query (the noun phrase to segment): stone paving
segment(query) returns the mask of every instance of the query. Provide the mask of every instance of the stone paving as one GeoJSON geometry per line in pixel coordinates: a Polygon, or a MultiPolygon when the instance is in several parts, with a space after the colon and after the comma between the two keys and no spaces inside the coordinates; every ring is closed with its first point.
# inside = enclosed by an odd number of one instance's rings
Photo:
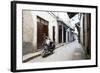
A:
{"type": "Polygon", "coordinates": [[[55,61],[61,61],[74,60],[81,60],[85,59],[85,55],[84,51],[82,47],[78,42],[77,40],[74,41],[68,44],[64,44],[64,45],[56,49],[55,49],[53,54],[48,56],[49,57],[42,58],[42,56],[38,56],[38,57],[31,59],[33,60],[28,61],[28,63],[41,62],[48,62],[52,61],[50,62],[55,61]]]}

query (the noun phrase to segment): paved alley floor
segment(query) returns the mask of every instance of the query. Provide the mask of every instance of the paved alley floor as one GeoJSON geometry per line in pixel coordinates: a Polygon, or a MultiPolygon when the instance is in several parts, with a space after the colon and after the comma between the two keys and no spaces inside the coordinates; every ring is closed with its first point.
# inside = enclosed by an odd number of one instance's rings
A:
{"type": "Polygon", "coordinates": [[[53,54],[48,56],[49,57],[42,58],[42,56],[38,56],[38,57],[31,59],[33,60],[28,61],[28,63],[39,62],[48,62],[52,61],[50,62],[55,61],[60,61],[73,60],[83,60],[85,55],[84,52],[83,48],[82,47],[77,41],[74,41],[68,44],[64,44],[66,45],[60,47],[56,49],[55,49],[53,54]]]}

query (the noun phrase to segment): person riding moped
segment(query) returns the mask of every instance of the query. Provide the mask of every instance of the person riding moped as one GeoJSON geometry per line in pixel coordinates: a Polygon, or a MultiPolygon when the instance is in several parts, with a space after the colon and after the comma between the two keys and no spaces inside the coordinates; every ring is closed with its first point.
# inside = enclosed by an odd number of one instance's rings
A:
{"type": "Polygon", "coordinates": [[[44,55],[52,53],[50,54],[53,54],[53,51],[55,47],[54,48],[54,44],[52,40],[47,36],[45,36],[44,39],[44,46],[43,44],[44,48],[44,53],[45,51],[44,55]]]}

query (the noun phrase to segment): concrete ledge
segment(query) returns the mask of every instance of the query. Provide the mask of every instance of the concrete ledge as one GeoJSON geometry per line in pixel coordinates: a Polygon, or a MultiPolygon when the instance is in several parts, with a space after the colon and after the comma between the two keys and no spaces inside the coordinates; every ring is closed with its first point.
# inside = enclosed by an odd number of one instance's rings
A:
{"type": "MultiPolygon", "coordinates": [[[[32,59],[36,57],[40,56],[42,51],[38,51],[40,52],[32,53],[28,54],[23,56],[23,61],[24,63],[27,62],[32,59]]],[[[63,43],[56,45],[56,48],[58,48],[64,45],[64,43],[63,43]]]]}
{"type": "Polygon", "coordinates": [[[58,48],[64,45],[64,43],[60,43],[62,44],[58,44],[57,43],[56,48],[58,48]]]}
{"type": "Polygon", "coordinates": [[[31,53],[23,56],[23,62],[27,62],[27,61],[31,60],[31,59],[41,55],[41,51],[38,52],[34,53],[31,53]]]}

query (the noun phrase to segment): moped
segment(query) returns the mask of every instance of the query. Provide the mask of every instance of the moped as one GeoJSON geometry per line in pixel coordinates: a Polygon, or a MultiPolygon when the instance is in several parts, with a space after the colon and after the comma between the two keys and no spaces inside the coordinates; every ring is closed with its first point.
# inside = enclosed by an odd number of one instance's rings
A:
{"type": "Polygon", "coordinates": [[[54,42],[50,42],[50,44],[43,44],[43,49],[41,55],[43,57],[47,57],[49,55],[54,53],[55,47],[55,43],[54,42]]]}

